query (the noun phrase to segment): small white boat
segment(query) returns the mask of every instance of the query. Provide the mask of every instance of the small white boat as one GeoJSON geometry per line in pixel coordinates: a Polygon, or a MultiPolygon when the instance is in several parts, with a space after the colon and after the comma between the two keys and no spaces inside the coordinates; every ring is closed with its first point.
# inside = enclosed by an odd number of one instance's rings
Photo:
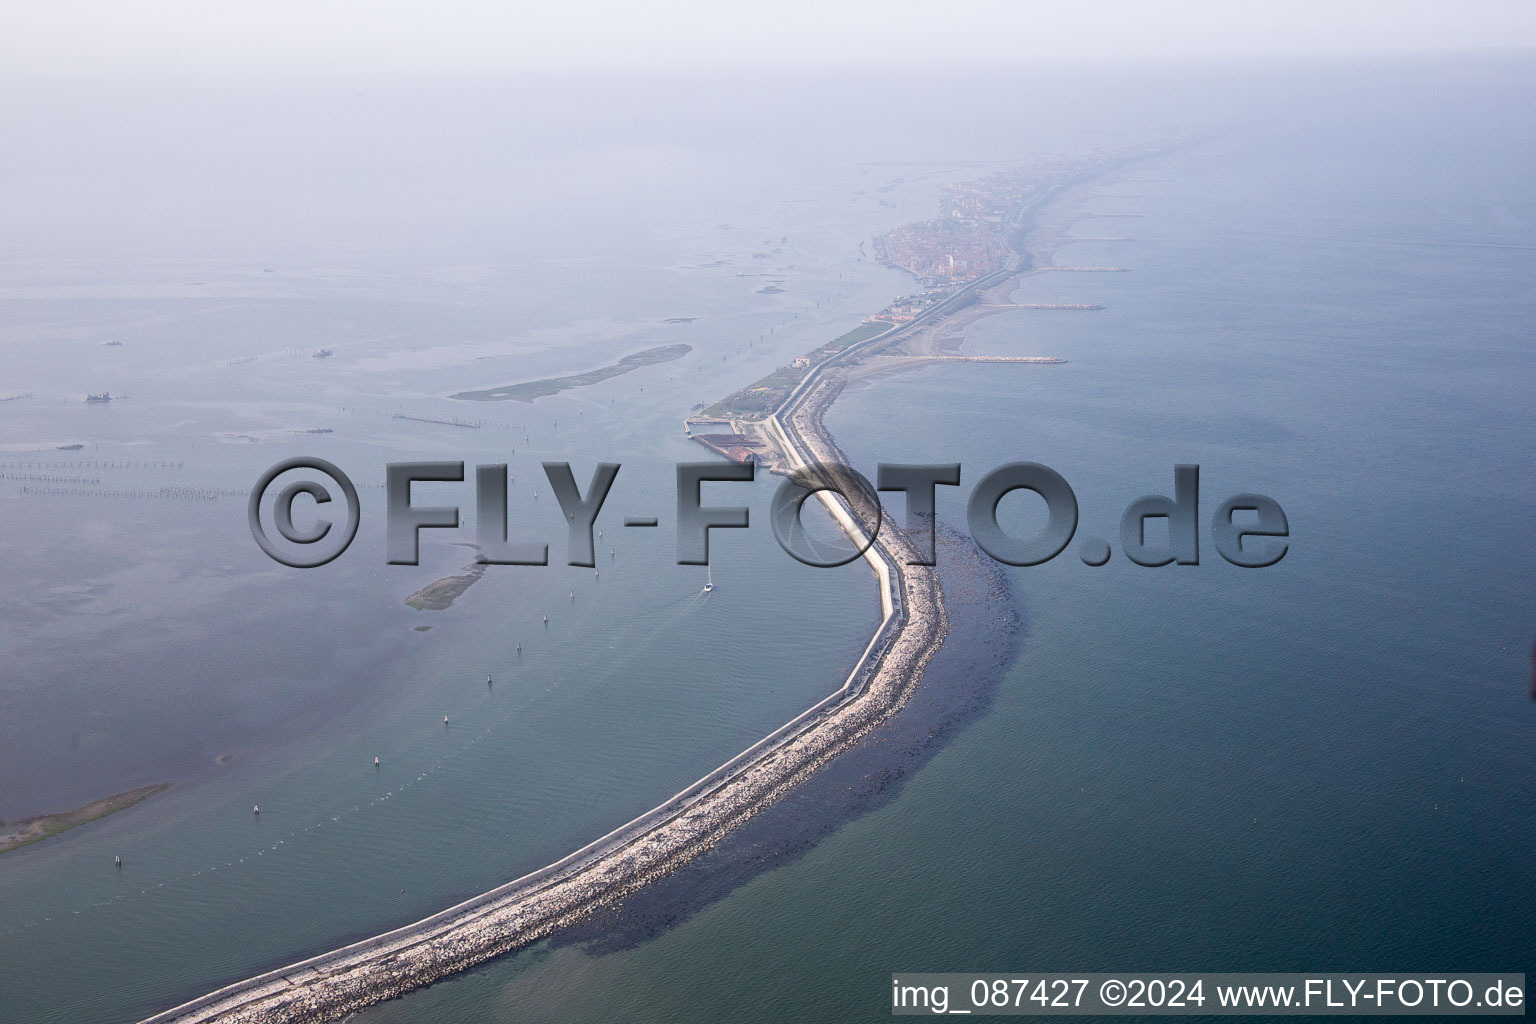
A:
{"type": "Polygon", "coordinates": [[[703,588],[703,592],[706,593],[712,592],[713,588],[712,577],[712,567],[707,565],[707,570],[706,583],[703,588]]]}

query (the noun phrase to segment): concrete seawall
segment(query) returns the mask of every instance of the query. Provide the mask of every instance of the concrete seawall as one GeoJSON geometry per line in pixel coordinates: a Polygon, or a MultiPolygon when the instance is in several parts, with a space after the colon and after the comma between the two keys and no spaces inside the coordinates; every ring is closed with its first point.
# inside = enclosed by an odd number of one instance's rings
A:
{"type": "MultiPolygon", "coordinates": [[[[912,552],[889,530],[863,555],[877,578],[883,619],[855,667],[837,691],[665,802],[555,863],[410,925],[229,986],[147,1019],[143,1024],[277,1024],[333,1020],[546,937],[598,907],[607,905],[693,858],[904,705],[943,638],[946,624],[937,573],[931,568],[903,564],[912,552]]],[[[838,458],[835,448],[820,430],[820,384],[807,382],[769,423],[795,466],[838,458]]],[[[852,515],[834,495],[817,494],[843,528],[858,540],[852,515]]]]}
{"type": "MultiPolygon", "coordinates": [[[[856,665],[837,691],[662,804],[556,862],[418,922],[223,988],[147,1019],[141,1024],[272,1024],[340,1020],[355,1011],[537,941],[688,862],[906,705],[948,628],[943,595],[935,568],[906,564],[915,554],[896,530],[884,530],[864,555],[878,582],[882,619],[856,665]]],[[[754,424],[775,444],[788,467],[846,462],[822,427],[821,415],[851,374],[851,363],[928,332],[951,328],[993,306],[998,308],[1091,309],[1089,304],[1013,304],[1011,279],[1032,270],[1115,272],[1117,267],[1035,267],[1023,243],[1034,213],[1076,180],[1034,193],[1002,226],[1012,255],[1006,265],[966,285],[907,322],[832,355],[813,367],[772,415],[754,424]]],[[[851,510],[825,490],[816,495],[856,545],[862,541],[851,510]]],[[[1141,156],[1100,165],[1094,173],[1104,174],[1141,156]]]]}

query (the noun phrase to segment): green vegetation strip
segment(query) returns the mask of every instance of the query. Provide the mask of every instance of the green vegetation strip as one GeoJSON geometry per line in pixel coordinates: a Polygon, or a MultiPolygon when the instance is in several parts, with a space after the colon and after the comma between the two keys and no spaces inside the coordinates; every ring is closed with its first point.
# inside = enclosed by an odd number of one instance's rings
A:
{"type": "Polygon", "coordinates": [[[453,399],[472,401],[518,401],[528,403],[567,389],[590,386],[645,366],[676,360],[691,351],[691,346],[682,343],[652,348],[625,356],[617,363],[580,374],[532,381],[483,390],[456,393],[448,396],[453,399]]]}
{"type": "Polygon", "coordinates": [[[472,585],[481,578],[485,570],[485,565],[478,563],[464,566],[461,574],[442,578],[432,582],[406,598],[405,603],[418,610],[435,611],[445,610],[472,585]]]}
{"type": "Polygon", "coordinates": [[[169,782],[132,790],[99,800],[70,811],[38,816],[7,825],[0,823],[0,853],[9,852],[126,809],[150,797],[171,788],[169,782]]]}
{"type": "Polygon", "coordinates": [[[751,385],[738,391],[700,413],[701,418],[757,417],[765,414],[778,406],[789,392],[804,379],[811,369],[825,359],[851,346],[875,337],[892,329],[891,323],[875,321],[863,323],[858,327],[806,354],[808,365],[803,367],[783,366],[751,385]]]}

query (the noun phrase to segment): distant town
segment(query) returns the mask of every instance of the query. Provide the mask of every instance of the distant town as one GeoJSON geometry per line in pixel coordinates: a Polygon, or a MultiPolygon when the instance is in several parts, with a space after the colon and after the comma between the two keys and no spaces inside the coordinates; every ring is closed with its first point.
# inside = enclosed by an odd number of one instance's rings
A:
{"type": "MultiPolygon", "coordinates": [[[[690,437],[735,461],[766,461],[763,441],[748,427],[772,414],[817,367],[857,346],[865,355],[886,344],[874,340],[916,319],[928,317],[949,300],[968,301],[963,294],[994,274],[1031,269],[1023,241],[1034,208],[1066,186],[1104,172],[1111,166],[1150,153],[1154,147],[1007,168],[979,179],[942,186],[939,218],[905,224],[874,240],[874,257],[883,264],[911,273],[923,290],[894,300],[851,330],[690,417],[685,424],[690,437]]],[[[1097,309],[1089,304],[1053,304],[1050,308],[1097,309]]],[[[1052,269],[1116,269],[1120,268],[1047,268],[1052,269]]]]}

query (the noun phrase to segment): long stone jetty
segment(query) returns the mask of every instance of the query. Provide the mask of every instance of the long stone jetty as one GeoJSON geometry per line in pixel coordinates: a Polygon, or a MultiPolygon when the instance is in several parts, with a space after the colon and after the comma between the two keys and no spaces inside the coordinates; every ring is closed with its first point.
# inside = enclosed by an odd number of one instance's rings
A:
{"type": "MultiPolygon", "coordinates": [[[[540,940],[687,863],[906,705],[948,630],[944,599],[936,569],[914,563],[919,556],[898,531],[886,529],[870,543],[859,525],[868,518],[831,490],[815,494],[856,547],[869,543],[862,555],[877,581],[882,619],[843,685],[820,702],[656,807],[553,863],[415,923],[228,986],[146,1019],[140,1024],[288,1024],[341,1020],[361,1009],[540,940]]],[[[1005,298],[1014,277],[1030,269],[1017,251],[1003,266],[964,285],[911,320],[846,345],[809,370],[770,413],[729,424],[758,438],[775,471],[786,472],[846,463],[822,425],[822,414],[845,384],[852,364],[917,334],[995,310],[968,307],[979,298],[1003,308],[1098,308],[1084,304],[1039,304],[1016,307],[1005,298]]],[[[1005,225],[1010,233],[1022,233],[1025,217],[1065,185],[1035,193],[1005,225]]],[[[1123,267],[1043,267],[1034,270],[1113,272],[1123,267]]],[[[1060,362],[1050,357],[1010,357],[1015,362],[1060,362]]],[[[976,362],[996,357],[959,357],[976,362]]]]}
{"type": "MultiPolygon", "coordinates": [[[[233,984],[147,1019],[143,1024],[288,1024],[341,1020],[355,1011],[537,941],[688,862],[906,704],[948,627],[938,577],[934,568],[906,564],[917,555],[897,532],[886,530],[862,554],[878,581],[881,623],[842,686],[825,699],[658,806],[556,862],[481,895],[402,928],[233,984]]],[[[818,367],[760,427],[774,436],[789,469],[842,460],[821,426],[821,412],[835,392],[818,367]]],[[[863,540],[855,514],[831,491],[816,494],[856,546],[863,540]]]]}

